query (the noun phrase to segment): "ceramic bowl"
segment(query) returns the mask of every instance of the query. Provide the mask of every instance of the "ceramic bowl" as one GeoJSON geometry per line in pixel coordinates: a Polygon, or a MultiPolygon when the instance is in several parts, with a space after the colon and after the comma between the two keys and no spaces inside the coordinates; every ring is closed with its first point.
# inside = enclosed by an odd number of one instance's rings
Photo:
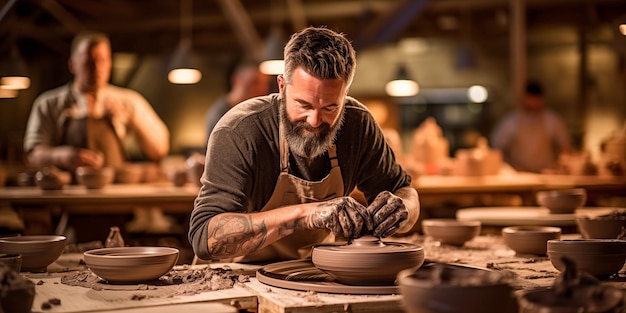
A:
{"type": "Polygon", "coordinates": [[[342,243],[317,245],[312,250],[312,263],[319,269],[327,273],[339,282],[350,285],[393,285],[398,273],[402,270],[421,266],[424,261],[424,251],[422,246],[406,243],[380,241],[372,236],[356,239],[350,244],[342,243]]]}
{"type": "Polygon", "coordinates": [[[518,254],[524,254],[545,255],[547,250],[547,240],[560,239],[561,233],[561,228],[557,227],[541,226],[511,226],[502,229],[502,238],[506,245],[518,254]]]}
{"type": "Polygon", "coordinates": [[[0,262],[13,270],[20,273],[22,261],[21,256],[20,254],[0,254],[0,262]]]}
{"type": "Polygon", "coordinates": [[[617,239],[622,231],[622,227],[626,228],[626,211],[623,210],[619,211],[616,210],[609,213],[600,215],[593,216],[581,215],[576,217],[576,223],[580,232],[585,239],[617,239]]]}
{"type": "Polygon", "coordinates": [[[105,167],[106,168],[83,167],[78,167],[76,170],[77,181],[88,189],[101,189],[108,185],[112,183],[115,175],[115,172],[113,168],[105,167]]]}
{"type": "Polygon", "coordinates": [[[461,246],[466,242],[477,236],[480,232],[481,228],[481,221],[462,221],[454,219],[426,219],[422,221],[422,227],[424,234],[431,237],[435,240],[445,244],[461,246]]]}
{"type": "Polygon", "coordinates": [[[20,254],[22,260],[21,271],[26,272],[46,272],[47,266],[54,262],[62,253],[66,245],[66,237],[55,235],[30,235],[26,236],[4,237],[0,238],[0,253],[7,254],[20,254]]]}
{"type": "Polygon", "coordinates": [[[401,271],[398,275],[397,281],[402,297],[403,305],[407,313],[430,313],[453,312],[476,313],[517,313],[517,303],[511,286],[503,279],[499,272],[483,269],[446,264],[428,263],[417,269],[409,269],[401,271]]]}
{"type": "Polygon", "coordinates": [[[566,214],[573,213],[575,209],[584,205],[587,199],[587,194],[585,188],[575,188],[573,189],[552,190],[546,191],[538,191],[536,194],[536,199],[538,204],[549,209],[552,214],[566,214]]]}
{"type": "Polygon", "coordinates": [[[92,272],[108,282],[117,283],[136,283],[156,280],[163,275],[167,273],[173,268],[177,261],[179,256],[179,250],[174,248],[166,247],[119,247],[117,248],[106,248],[90,250],[84,253],[84,260],[87,266],[92,272]]]}
{"type": "Polygon", "coordinates": [[[613,239],[578,239],[574,240],[549,240],[547,243],[547,253],[553,266],[560,271],[564,271],[566,265],[561,258],[566,257],[573,261],[579,271],[586,272],[598,278],[602,279],[607,278],[621,270],[626,260],[626,241],[613,239]]]}
{"type": "Polygon", "coordinates": [[[591,285],[593,286],[578,286],[567,293],[559,294],[554,288],[542,289],[538,289],[524,292],[520,297],[519,303],[520,309],[519,313],[534,313],[538,312],[547,313],[572,313],[587,312],[591,313],[612,312],[621,312],[623,297],[623,291],[615,287],[603,285],[604,286],[591,285]]]}
{"type": "Polygon", "coordinates": [[[62,189],[66,185],[68,185],[71,181],[71,177],[70,173],[63,171],[53,167],[47,167],[40,170],[35,173],[35,184],[44,190],[58,190],[62,189]]]}
{"type": "Polygon", "coordinates": [[[144,169],[142,165],[138,164],[127,163],[115,169],[115,183],[126,184],[136,184],[141,182],[143,178],[144,173],[144,169]]]}

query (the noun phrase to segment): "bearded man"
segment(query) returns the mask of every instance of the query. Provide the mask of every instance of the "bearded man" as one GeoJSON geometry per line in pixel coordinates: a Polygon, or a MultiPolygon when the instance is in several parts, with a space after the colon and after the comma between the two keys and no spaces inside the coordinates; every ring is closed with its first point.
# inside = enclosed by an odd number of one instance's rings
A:
{"type": "Polygon", "coordinates": [[[419,215],[418,193],[411,186],[411,178],[398,164],[379,127],[366,107],[347,94],[356,70],[355,50],[345,36],[326,28],[309,27],[292,35],[284,50],[285,72],[277,77],[279,93],[246,100],[229,111],[217,124],[209,139],[202,182],[190,220],[189,239],[197,256],[206,260],[232,260],[243,262],[276,261],[308,257],[312,245],[341,239],[349,240],[366,235],[384,237],[411,230],[419,215]],[[356,187],[364,194],[368,204],[361,204],[349,196],[356,187]]]}

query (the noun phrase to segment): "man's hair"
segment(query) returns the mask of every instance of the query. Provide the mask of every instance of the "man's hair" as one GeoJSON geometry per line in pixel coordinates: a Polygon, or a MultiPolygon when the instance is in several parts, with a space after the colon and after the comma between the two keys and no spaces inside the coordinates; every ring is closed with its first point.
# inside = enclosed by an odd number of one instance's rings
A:
{"type": "Polygon", "coordinates": [[[296,68],[301,67],[308,73],[319,79],[340,79],[344,81],[349,85],[352,81],[355,72],[356,64],[356,53],[350,42],[344,35],[323,27],[308,27],[292,35],[284,50],[285,69],[284,76],[286,82],[290,84],[293,72],[296,68]]]}
{"type": "Polygon", "coordinates": [[[80,45],[85,41],[90,46],[100,43],[107,43],[110,47],[110,40],[107,34],[101,32],[91,31],[84,31],[77,34],[74,38],[71,44],[71,53],[70,57],[73,58],[80,45]]]}

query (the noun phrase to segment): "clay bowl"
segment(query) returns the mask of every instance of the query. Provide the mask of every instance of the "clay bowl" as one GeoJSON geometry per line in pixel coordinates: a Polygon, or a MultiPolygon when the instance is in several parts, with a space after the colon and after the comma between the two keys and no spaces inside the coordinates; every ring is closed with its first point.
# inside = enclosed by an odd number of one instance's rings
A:
{"type": "Polygon", "coordinates": [[[20,254],[0,254],[0,263],[5,265],[9,268],[17,272],[20,272],[21,268],[22,261],[21,256],[20,254]]]}
{"type": "Polygon", "coordinates": [[[105,248],[90,250],[84,253],[84,259],[86,264],[90,270],[101,278],[112,283],[136,283],[156,280],[163,275],[169,272],[177,262],[179,255],[179,250],[174,248],[166,247],[119,247],[115,248],[105,248]]]}
{"type": "Polygon", "coordinates": [[[403,305],[407,313],[432,313],[453,312],[476,313],[517,313],[517,303],[511,286],[503,280],[500,273],[483,269],[445,264],[429,263],[418,269],[409,269],[401,271],[397,277],[397,284],[401,293],[403,305]]]}
{"type": "Polygon", "coordinates": [[[585,239],[617,239],[621,233],[622,227],[626,227],[626,211],[619,211],[615,210],[613,212],[601,215],[593,216],[588,216],[582,215],[576,217],[576,223],[580,232],[585,239]]]}
{"type": "Polygon", "coordinates": [[[47,266],[54,262],[62,253],[66,244],[66,237],[55,235],[32,235],[30,236],[24,236],[6,237],[0,238],[0,253],[7,254],[20,254],[22,260],[21,271],[26,272],[46,272],[47,266]]]}
{"type": "Polygon", "coordinates": [[[553,190],[545,191],[540,191],[536,193],[536,199],[538,204],[549,209],[552,214],[566,214],[573,213],[575,209],[584,205],[587,199],[587,194],[585,188],[576,188],[572,189],[553,190]]]}
{"type": "Polygon", "coordinates": [[[144,167],[140,164],[135,164],[127,163],[115,169],[115,183],[126,184],[136,184],[141,182],[143,178],[144,174],[144,167]]]}
{"type": "Polygon", "coordinates": [[[577,286],[567,293],[559,294],[554,288],[542,289],[538,289],[526,292],[521,295],[519,303],[520,309],[520,313],[533,313],[537,312],[548,313],[575,313],[584,312],[593,313],[616,312],[621,312],[623,293],[620,289],[611,286],[601,285],[603,286],[592,285],[590,286],[577,286]]]}
{"type": "Polygon", "coordinates": [[[614,239],[579,239],[575,240],[549,240],[547,243],[547,253],[553,266],[561,272],[565,270],[565,264],[562,259],[564,257],[571,259],[576,265],[577,269],[583,272],[586,272],[598,278],[603,279],[607,278],[621,270],[626,260],[626,241],[614,239]]]}
{"type": "Polygon", "coordinates": [[[422,228],[425,234],[440,242],[444,244],[462,246],[466,242],[474,238],[480,233],[481,227],[481,221],[462,221],[454,219],[426,219],[422,221],[422,228]]]}
{"type": "Polygon", "coordinates": [[[70,173],[63,171],[53,167],[47,167],[40,170],[35,173],[35,184],[44,190],[59,190],[71,182],[71,177],[70,173]]]}
{"type": "Polygon", "coordinates": [[[76,174],[78,183],[84,185],[88,189],[101,189],[108,185],[112,183],[115,175],[115,172],[113,168],[105,167],[106,168],[83,167],[78,167],[76,170],[76,174]]]}
{"type": "Polygon", "coordinates": [[[561,233],[561,228],[557,227],[541,226],[512,226],[503,228],[501,233],[504,241],[507,246],[516,252],[516,254],[524,254],[545,255],[547,251],[547,240],[560,239],[561,233]]]}
{"type": "Polygon", "coordinates": [[[393,285],[397,275],[401,270],[418,267],[424,263],[424,251],[422,246],[406,243],[380,241],[373,237],[363,237],[355,240],[350,244],[343,243],[323,244],[314,246],[312,253],[312,263],[319,269],[327,273],[341,283],[352,285],[393,285]]]}

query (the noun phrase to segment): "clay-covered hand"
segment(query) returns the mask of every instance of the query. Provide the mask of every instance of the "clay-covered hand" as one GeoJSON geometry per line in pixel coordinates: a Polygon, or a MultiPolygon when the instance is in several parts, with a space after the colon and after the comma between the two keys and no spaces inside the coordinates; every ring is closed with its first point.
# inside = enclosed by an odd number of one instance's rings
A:
{"type": "Polygon", "coordinates": [[[366,208],[351,197],[341,197],[328,201],[319,203],[313,214],[310,215],[308,221],[310,228],[327,229],[331,231],[337,236],[342,236],[348,239],[358,238],[372,231],[373,226],[371,217],[366,208]]]}
{"type": "Polygon", "coordinates": [[[399,228],[400,223],[408,218],[408,211],[401,198],[388,191],[380,192],[375,199],[367,208],[368,211],[372,218],[373,226],[373,231],[372,235],[378,237],[386,237],[395,233],[399,228]]]}

